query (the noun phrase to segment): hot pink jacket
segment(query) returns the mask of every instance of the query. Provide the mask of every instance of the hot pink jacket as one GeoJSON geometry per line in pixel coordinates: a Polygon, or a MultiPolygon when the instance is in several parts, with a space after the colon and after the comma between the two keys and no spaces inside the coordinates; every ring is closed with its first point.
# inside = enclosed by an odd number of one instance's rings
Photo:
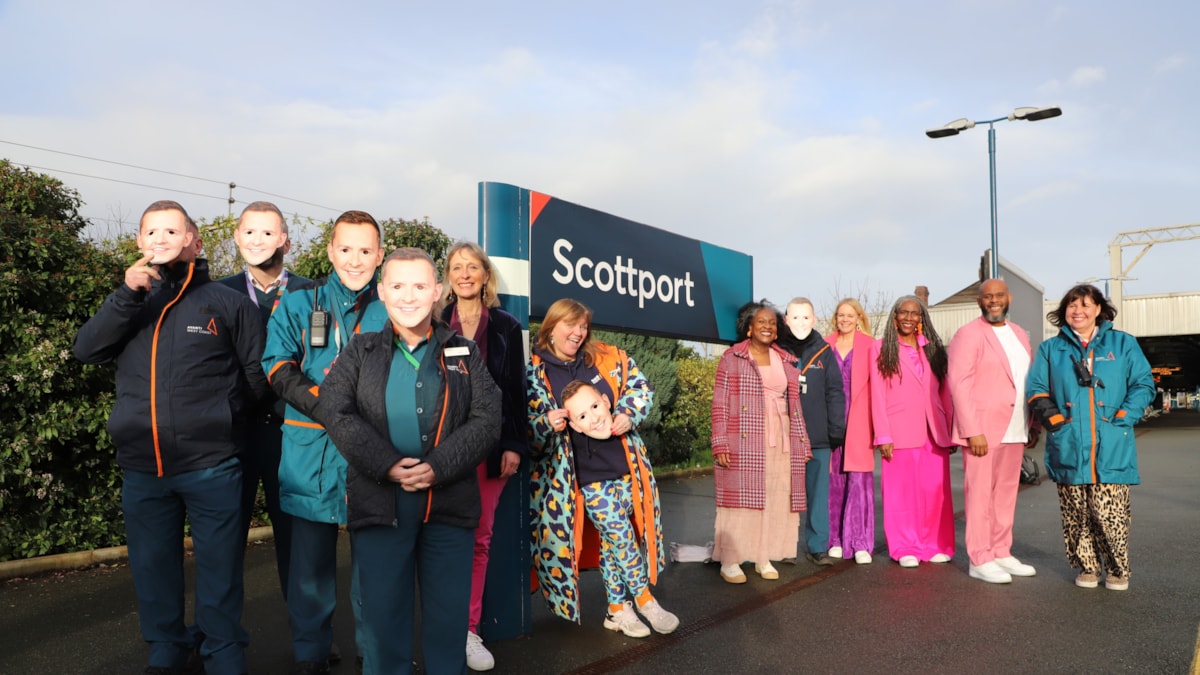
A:
{"type": "MultiPolygon", "coordinates": [[[[871,354],[874,339],[866,333],[856,330],[851,355],[851,388],[847,403],[848,408],[842,470],[850,472],[873,472],[875,468],[870,386],[871,354]]],[[[825,339],[836,350],[837,332],[825,339]]]]}
{"type": "Polygon", "coordinates": [[[927,342],[923,336],[918,336],[918,352],[924,373],[918,376],[904,345],[900,346],[900,374],[885,379],[878,369],[878,360],[883,340],[874,341],[871,351],[871,385],[872,419],[874,426],[876,446],[892,443],[897,449],[921,447],[928,440],[935,446],[945,448],[954,445],[950,430],[952,406],[948,388],[937,380],[922,349],[927,342]]]}
{"type": "MultiPolygon", "coordinates": [[[[959,329],[948,346],[948,372],[947,381],[954,406],[954,440],[957,445],[968,446],[967,437],[983,434],[990,448],[1000,444],[1011,420],[1017,396],[1013,375],[1007,356],[991,325],[981,317],[959,329]]],[[[1008,322],[1027,354],[1032,358],[1031,348],[1026,332],[1014,323],[1008,322]]]]}

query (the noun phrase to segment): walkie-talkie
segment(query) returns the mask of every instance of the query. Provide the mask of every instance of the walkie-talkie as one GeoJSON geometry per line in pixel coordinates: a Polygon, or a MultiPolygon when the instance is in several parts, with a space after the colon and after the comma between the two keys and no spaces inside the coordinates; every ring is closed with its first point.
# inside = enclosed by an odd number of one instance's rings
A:
{"type": "Polygon", "coordinates": [[[318,300],[320,284],[316,284],[313,289],[313,308],[309,317],[309,338],[310,346],[316,348],[322,348],[327,346],[330,317],[329,313],[320,306],[318,300]]]}

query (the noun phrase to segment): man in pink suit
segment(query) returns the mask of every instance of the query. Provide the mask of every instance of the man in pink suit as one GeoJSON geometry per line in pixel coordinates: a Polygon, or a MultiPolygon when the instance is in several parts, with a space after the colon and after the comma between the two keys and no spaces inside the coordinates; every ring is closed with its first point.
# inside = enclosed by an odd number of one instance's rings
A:
{"type": "Polygon", "coordinates": [[[964,448],[964,489],[966,520],[966,545],[970,560],[969,575],[988,583],[1010,583],[1013,576],[1034,576],[1036,570],[1011,555],[1012,533],[1023,448],[1036,442],[1036,431],[1030,432],[1024,402],[1025,383],[1031,360],[1030,344],[1025,330],[1007,320],[1011,296],[1005,281],[990,278],[981,285],[978,300],[982,316],[959,329],[948,346],[948,382],[953,402],[955,442],[964,448]]]}

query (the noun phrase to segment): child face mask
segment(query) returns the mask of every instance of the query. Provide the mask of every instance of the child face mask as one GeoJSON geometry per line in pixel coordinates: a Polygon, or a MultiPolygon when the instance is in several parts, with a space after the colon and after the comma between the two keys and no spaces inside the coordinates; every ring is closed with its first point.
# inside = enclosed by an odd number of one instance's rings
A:
{"type": "Polygon", "coordinates": [[[602,440],[612,437],[613,414],[607,396],[599,394],[593,387],[582,387],[577,393],[564,403],[564,407],[568,412],[569,424],[573,430],[593,438],[602,440]]]}

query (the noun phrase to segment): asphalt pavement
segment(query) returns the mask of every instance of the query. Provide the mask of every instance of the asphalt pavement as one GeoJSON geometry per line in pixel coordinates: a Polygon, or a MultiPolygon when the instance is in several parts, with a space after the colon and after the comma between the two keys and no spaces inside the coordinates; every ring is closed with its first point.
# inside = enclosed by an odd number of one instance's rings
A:
{"type": "MultiPolygon", "coordinates": [[[[1200,614],[1200,413],[1179,410],[1138,426],[1139,457],[1143,483],[1132,492],[1131,585],[1126,592],[1077,588],[1065,559],[1055,485],[1022,486],[1018,501],[1013,554],[1038,568],[1037,576],[994,586],[968,578],[962,528],[961,457],[951,458],[959,547],[951,563],[904,569],[888,559],[879,514],[875,561],[867,566],[848,561],[823,569],[806,562],[802,542],[795,565],[779,565],[780,580],[763,581],[747,566],[748,583],[734,586],[721,581],[716,564],[669,562],[654,592],[663,606],[680,616],[681,625],[672,635],[633,639],[603,629],[604,595],[598,570],[581,576],[582,625],[550,616],[539,596],[533,599],[533,634],[490,644],[499,673],[1032,673],[1187,673],[1195,657],[1200,614]]],[[[0,674],[49,673],[141,673],[147,651],[139,636],[132,583],[125,564],[6,581],[0,587],[0,674]]],[[[286,611],[277,584],[270,540],[247,548],[245,625],[252,635],[247,655],[251,673],[284,674],[292,669],[286,611]]],[[[714,513],[712,476],[663,477],[660,481],[665,541],[703,545],[712,539],[714,513]]],[[[335,640],[345,654],[353,655],[353,624],[348,610],[335,615],[335,640]]],[[[343,534],[340,579],[343,597],[349,585],[349,545],[343,534]]],[[[334,667],[335,675],[355,672],[350,659],[334,667]]],[[[1028,451],[1041,464],[1041,448],[1028,451]]]]}

